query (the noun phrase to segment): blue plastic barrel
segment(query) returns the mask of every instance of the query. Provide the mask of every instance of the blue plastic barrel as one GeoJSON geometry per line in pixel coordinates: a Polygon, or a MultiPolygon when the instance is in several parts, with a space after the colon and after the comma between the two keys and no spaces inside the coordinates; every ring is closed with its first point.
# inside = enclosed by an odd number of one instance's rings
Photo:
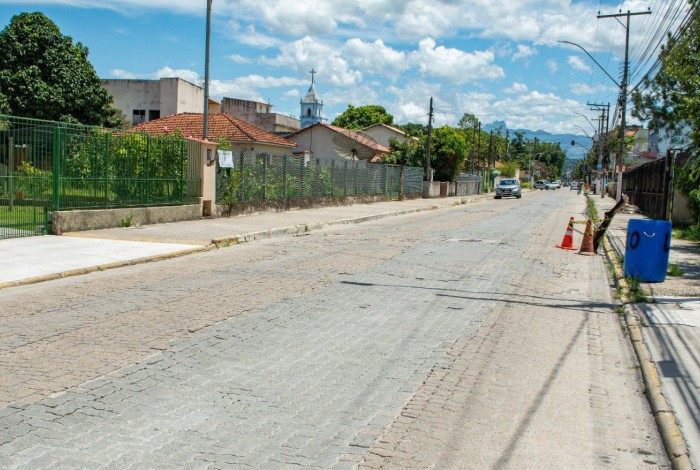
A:
{"type": "Polygon", "coordinates": [[[645,282],[664,282],[668,266],[671,236],[671,221],[661,220],[631,219],[628,223],[625,255],[624,260],[624,274],[628,277],[633,277],[645,282]]]}

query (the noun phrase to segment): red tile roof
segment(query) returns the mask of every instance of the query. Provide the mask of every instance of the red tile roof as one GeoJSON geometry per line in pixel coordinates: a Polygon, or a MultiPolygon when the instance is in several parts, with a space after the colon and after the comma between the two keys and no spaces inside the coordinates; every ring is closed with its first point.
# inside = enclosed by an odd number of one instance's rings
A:
{"type": "MultiPolygon", "coordinates": [[[[209,120],[208,139],[213,141],[224,139],[234,142],[247,143],[260,143],[278,145],[288,147],[295,147],[296,143],[229,115],[221,113],[209,114],[209,120]]],[[[133,127],[132,130],[154,135],[162,135],[178,131],[182,133],[183,137],[192,137],[200,140],[203,135],[203,113],[182,113],[145,122],[133,127]]]]}

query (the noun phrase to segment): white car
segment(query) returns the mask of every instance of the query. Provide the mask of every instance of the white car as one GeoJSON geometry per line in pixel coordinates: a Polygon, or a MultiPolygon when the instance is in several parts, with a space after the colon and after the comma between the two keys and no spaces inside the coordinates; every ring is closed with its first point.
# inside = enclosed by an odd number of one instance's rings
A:
{"type": "Polygon", "coordinates": [[[545,189],[548,190],[555,190],[559,187],[557,183],[555,182],[546,181],[545,184],[545,189]]]}

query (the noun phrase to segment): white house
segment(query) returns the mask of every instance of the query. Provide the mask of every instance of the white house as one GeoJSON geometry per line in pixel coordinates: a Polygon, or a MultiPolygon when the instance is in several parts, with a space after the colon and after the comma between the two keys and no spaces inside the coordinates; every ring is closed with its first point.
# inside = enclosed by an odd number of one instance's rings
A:
{"type": "Polygon", "coordinates": [[[288,136],[288,138],[297,144],[296,153],[304,153],[313,157],[357,159],[369,161],[390,153],[390,149],[376,142],[362,133],[323,123],[316,123],[288,136]]]}
{"type": "Polygon", "coordinates": [[[410,137],[403,131],[395,127],[379,123],[368,127],[362,130],[376,140],[377,143],[386,147],[390,147],[390,143],[391,139],[394,139],[401,143],[404,143],[408,141],[413,141],[418,142],[417,137],[410,137]]]}

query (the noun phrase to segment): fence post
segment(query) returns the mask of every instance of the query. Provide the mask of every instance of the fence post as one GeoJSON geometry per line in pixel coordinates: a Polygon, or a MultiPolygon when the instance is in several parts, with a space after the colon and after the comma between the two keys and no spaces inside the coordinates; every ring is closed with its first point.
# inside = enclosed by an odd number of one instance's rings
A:
{"type": "Polygon", "coordinates": [[[318,198],[319,197],[320,175],[320,159],[316,158],[315,166],[314,183],[314,197],[318,198]]]}
{"type": "Polygon", "coordinates": [[[336,197],[335,173],[335,160],[331,160],[331,173],[330,177],[331,183],[331,192],[333,192],[329,195],[332,197],[336,197]]]}
{"type": "Polygon", "coordinates": [[[104,207],[108,209],[108,205],[109,197],[108,198],[109,191],[109,166],[110,144],[110,134],[108,131],[105,136],[105,141],[104,170],[104,207]]]}
{"type": "Polygon", "coordinates": [[[403,188],[404,180],[404,167],[402,164],[399,168],[399,172],[398,193],[398,198],[399,200],[403,200],[404,196],[403,188]]]}
{"type": "Polygon", "coordinates": [[[348,163],[347,159],[344,163],[344,197],[347,197],[348,193],[348,163]]]}
{"type": "Polygon", "coordinates": [[[239,165],[239,198],[239,202],[242,203],[244,199],[244,187],[243,189],[244,183],[244,155],[243,151],[240,152],[239,165]]]}
{"type": "Polygon", "coordinates": [[[268,155],[264,154],[263,155],[263,165],[262,192],[263,200],[267,200],[267,171],[268,159],[268,155]]]}
{"type": "Polygon", "coordinates": [[[151,139],[147,134],[146,139],[146,149],[144,166],[145,174],[145,204],[148,208],[149,200],[149,194],[150,186],[149,181],[150,177],[149,164],[150,149],[151,139]]]}
{"type": "Polygon", "coordinates": [[[61,133],[60,124],[53,128],[52,163],[53,182],[52,187],[52,200],[53,210],[59,210],[60,202],[60,170],[61,164],[60,160],[61,156],[60,143],[61,133]]]}
{"type": "Polygon", "coordinates": [[[300,160],[299,183],[300,184],[299,191],[299,198],[303,198],[305,194],[305,172],[306,156],[302,156],[300,160]]]}
{"type": "Polygon", "coordinates": [[[288,183],[287,172],[288,160],[287,162],[288,156],[284,154],[283,159],[283,187],[284,195],[285,207],[289,207],[288,196],[288,183]]]}

